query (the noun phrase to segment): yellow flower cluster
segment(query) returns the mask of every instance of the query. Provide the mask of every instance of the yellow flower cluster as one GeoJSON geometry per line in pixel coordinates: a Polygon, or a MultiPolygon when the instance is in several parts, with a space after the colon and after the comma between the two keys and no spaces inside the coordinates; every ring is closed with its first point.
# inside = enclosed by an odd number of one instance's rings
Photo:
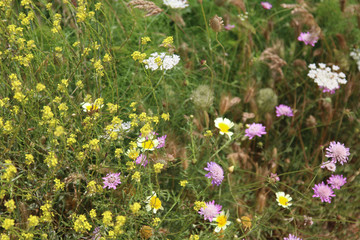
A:
{"type": "Polygon", "coordinates": [[[41,222],[51,222],[52,220],[53,213],[51,211],[51,203],[50,201],[46,201],[48,202],[39,208],[42,210],[41,222]]]}
{"type": "Polygon", "coordinates": [[[25,163],[28,165],[32,165],[30,164],[34,163],[34,158],[32,154],[25,154],[25,163]]]}
{"type": "Polygon", "coordinates": [[[173,43],[173,38],[174,37],[170,36],[166,38],[165,38],[162,43],[163,46],[166,47],[171,47],[171,46],[173,43]]]}
{"type": "Polygon", "coordinates": [[[91,181],[87,184],[87,190],[89,194],[93,194],[98,192],[102,192],[103,189],[101,185],[98,184],[93,180],[91,181]]]}
{"type": "Polygon", "coordinates": [[[54,152],[52,151],[50,151],[48,155],[46,157],[44,161],[48,166],[49,168],[53,168],[54,167],[58,164],[58,160],[54,152]]]}
{"type": "Polygon", "coordinates": [[[37,226],[39,223],[39,217],[31,215],[30,215],[28,219],[28,225],[30,228],[33,227],[37,226]]]}
{"type": "Polygon", "coordinates": [[[7,230],[13,227],[15,223],[15,222],[14,220],[9,218],[5,218],[3,222],[2,227],[6,230],[7,230]]]}
{"type": "Polygon", "coordinates": [[[130,205],[130,209],[133,214],[136,215],[139,211],[141,209],[141,205],[139,203],[135,202],[134,204],[130,205]]]}
{"type": "Polygon", "coordinates": [[[22,84],[18,79],[16,75],[17,74],[11,74],[9,77],[9,78],[11,82],[11,88],[14,92],[14,100],[15,98],[18,102],[23,103],[21,102],[25,102],[28,100],[24,97],[26,96],[21,92],[21,86],[22,84]]]}
{"type": "Polygon", "coordinates": [[[142,53],[138,51],[134,51],[131,55],[132,59],[133,57],[133,60],[137,61],[138,59],[139,63],[142,63],[146,57],[146,53],[142,53]]]}
{"type": "Polygon", "coordinates": [[[161,219],[157,217],[155,218],[153,218],[153,223],[151,224],[155,227],[158,226],[161,221],[161,219]]]}
{"type": "Polygon", "coordinates": [[[13,199],[9,199],[11,200],[5,202],[5,204],[4,204],[7,209],[7,211],[11,213],[12,212],[14,211],[16,207],[15,203],[13,199]]]}
{"type": "Polygon", "coordinates": [[[123,234],[124,230],[123,232],[122,228],[126,221],[126,217],[124,216],[117,216],[116,218],[116,222],[114,228],[114,232],[115,236],[117,236],[121,234],[123,234]]]}
{"type": "Polygon", "coordinates": [[[92,11],[90,11],[88,12],[86,11],[88,7],[87,6],[87,1],[85,0],[79,0],[78,3],[77,13],[76,14],[77,20],[80,24],[80,22],[84,22],[87,18],[91,18],[96,14],[92,11]]]}
{"type": "Polygon", "coordinates": [[[90,230],[92,227],[87,220],[85,215],[79,215],[75,221],[74,224],[74,229],[76,232],[80,232],[83,233],[90,230]]]}
{"type": "Polygon", "coordinates": [[[57,13],[54,15],[53,24],[53,28],[51,30],[52,33],[59,33],[61,30],[60,21],[61,23],[61,15],[57,13]]]}
{"type": "Polygon", "coordinates": [[[155,173],[160,173],[164,166],[164,164],[160,163],[156,163],[154,166],[155,173]]]}
{"type": "Polygon", "coordinates": [[[55,184],[54,186],[55,190],[55,191],[64,190],[65,183],[61,183],[60,179],[55,178],[57,179],[54,180],[55,184]]]}
{"type": "Polygon", "coordinates": [[[19,13],[18,21],[19,20],[20,20],[22,25],[26,26],[30,25],[30,22],[34,19],[35,15],[33,11],[31,11],[33,10],[29,11],[27,15],[21,12],[22,13],[19,13]]]}
{"type": "Polygon", "coordinates": [[[146,45],[144,44],[148,44],[146,43],[151,41],[150,37],[144,36],[146,37],[142,37],[141,40],[141,44],[146,45]]]}
{"type": "Polygon", "coordinates": [[[105,211],[102,215],[103,217],[102,221],[105,226],[113,226],[112,219],[112,213],[110,211],[105,211]]]}
{"type": "Polygon", "coordinates": [[[202,201],[197,201],[194,203],[194,207],[193,207],[195,211],[198,211],[202,208],[206,208],[206,203],[202,201]]]}
{"type": "Polygon", "coordinates": [[[139,171],[136,171],[132,176],[132,180],[135,180],[136,182],[140,182],[141,176],[141,175],[139,171]]]}
{"type": "Polygon", "coordinates": [[[184,187],[188,184],[188,181],[186,180],[182,180],[181,182],[180,180],[180,184],[183,188],[184,187]]]}
{"type": "Polygon", "coordinates": [[[17,172],[17,170],[15,166],[13,164],[11,160],[5,160],[5,164],[6,168],[5,171],[1,177],[1,179],[5,179],[3,180],[9,181],[14,177],[17,172]]]}
{"type": "Polygon", "coordinates": [[[97,214],[96,215],[96,210],[95,209],[91,209],[89,213],[89,214],[92,219],[96,218],[97,214]]]}

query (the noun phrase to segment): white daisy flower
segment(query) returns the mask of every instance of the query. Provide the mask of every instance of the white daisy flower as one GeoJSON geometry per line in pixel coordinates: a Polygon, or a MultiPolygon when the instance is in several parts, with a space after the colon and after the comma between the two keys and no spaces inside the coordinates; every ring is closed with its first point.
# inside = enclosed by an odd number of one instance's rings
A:
{"type": "Polygon", "coordinates": [[[225,134],[229,136],[230,139],[233,134],[233,132],[231,132],[228,130],[234,126],[234,123],[229,120],[230,119],[224,118],[222,118],[220,117],[215,119],[215,127],[219,129],[220,130],[220,134],[223,135],[225,134]]]}
{"type": "Polygon", "coordinates": [[[228,227],[227,226],[231,224],[231,221],[228,221],[229,216],[229,212],[226,213],[226,216],[224,211],[221,211],[220,214],[218,214],[215,218],[215,223],[210,224],[216,226],[215,231],[216,232],[221,232],[219,231],[224,230],[228,227]]]}
{"type": "Polygon", "coordinates": [[[292,200],[292,199],[289,194],[284,195],[286,194],[283,192],[277,192],[276,194],[278,205],[283,207],[286,208],[287,208],[293,204],[289,202],[292,200]]]}
{"type": "Polygon", "coordinates": [[[157,197],[156,193],[153,191],[151,196],[148,196],[146,201],[144,202],[148,203],[145,208],[146,208],[147,211],[149,211],[153,210],[153,212],[155,215],[158,210],[163,210],[162,204],[161,200],[157,197]]]}

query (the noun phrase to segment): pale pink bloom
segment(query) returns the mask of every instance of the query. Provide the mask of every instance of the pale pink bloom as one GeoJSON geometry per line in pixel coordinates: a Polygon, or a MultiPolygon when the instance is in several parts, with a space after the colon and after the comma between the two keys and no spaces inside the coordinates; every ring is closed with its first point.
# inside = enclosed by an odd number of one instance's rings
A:
{"type": "Polygon", "coordinates": [[[208,161],[206,169],[205,167],[204,170],[209,171],[205,176],[206,177],[212,180],[211,184],[219,186],[222,182],[224,178],[224,174],[223,170],[221,166],[214,162],[209,162],[208,161]]]}
{"type": "Polygon", "coordinates": [[[335,163],[331,162],[332,161],[329,161],[322,163],[320,167],[323,168],[325,168],[330,171],[335,172],[336,168],[336,167],[335,163]]]}
{"type": "Polygon", "coordinates": [[[148,163],[148,162],[147,158],[145,154],[141,154],[136,158],[135,163],[139,165],[140,164],[145,167],[148,163]]]}
{"type": "Polygon", "coordinates": [[[283,104],[278,105],[280,106],[276,106],[276,116],[278,117],[283,116],[292,117],[294,116],[293,113],[292,109],[288,106],[283,104]]]}
{"type": "Polygon", "coordinates": [[[120,177],[119,178],[120,174],[121,173],[110,173],[105,176],[107,177],[101,178],[104,180],[104,184],[103,188],[109,187],[107,188],[109,189],[116,189],[116,186],[119,184],[121,184],[120,177]]]}
{"type": "Polygon", "coordinates": [[[340,189],[346,182],[346,178],[343,177],[343,175],[332,175],[327,181],[327,182],[331,187],[333,189],[340,189]]]}
{"type": "Polygon", "coordinates": [[[304,45],[309,45],[314,46],[316,42],[317,42],[319,38],[318,35],[313,33],[307,32],[306,33],[302,32],[298,38],[298,41],[302,41],[306,44],[304,45]]]}
{"type": "Polygon", "coordinates": [[[282,240],[302,240],[302,239],[297,237],[297,236],[291,234],[290,233],[288,237],[284,237],[284,239],[282,240]]]}
{"type": "Polygon", "coordinates": [[[272,4],[271,4],[268,2],[261,2],[262,7],[265,9],[270,10],[272,8],[272,4]]]}
{"type": "Polygon", "coordinates": [[[331,203],[331,197],[335,197],[336,196],[330,186],[324,184],[324,182],[321,183],[314,186],[316,187],[313,188],[314,192],[314,195],[311,197],[319,197],[322,202],[326,202],[331,203]]]}
{"type": "Polygon", "coordinates": [[[350,155],[349,148],[346,148],[343,143],[333,141],[329,143],[331,144],[330,145],[327,149],[326,147],[326,157],[331,158],[333,163],[340,162],[341,166],[342,165],[348,161],[348,156],[350,155]]]}
{"type": "Polygon", "coordinates": [[[216,205],[214,200],[211,202],[207,202],[205,208],[201,208],[199,212],[198,212],[199,214],[204,216],[204,220],[209,220],[211,222],[213,221],[213,217],[214,219],[220,212],[222,208],[222,206],[217,204],[216,205]]]}
{"type": "Polygon", "coordinates": [[[226,24],[228,25],[224,26],[224,29],[229,31],[230,30],[236,27],[235,26],[235,25],[226,24]]]}
{"type": "Polygon", "coordinates": [[[266,127],[261,124],[255,123],[253,123],[249,125],[249,126],[245,131],[245,136],[248,136],[250,140],[254,137],[256,136],[261,137],[261,135],[266,134],[265,128],[266,127]]]}

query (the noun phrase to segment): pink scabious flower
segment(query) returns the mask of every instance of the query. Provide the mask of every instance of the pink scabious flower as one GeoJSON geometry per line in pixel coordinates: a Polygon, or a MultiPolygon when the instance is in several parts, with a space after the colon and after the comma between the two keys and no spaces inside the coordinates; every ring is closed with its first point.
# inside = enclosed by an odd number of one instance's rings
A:
{"type": "Polygon", "coordinates": [[[236,27],[235,26],[235,25],[226,24],[228,25],[224,26],[224,29],[228,31],[236,27]]]}
{"type": "Polygon", "coordinates": [[[261,2],[262,7],[265,9],[270,10],[272,8],[272,4],[271,4],[268,2],[261,2]]]}
{"type": "Polygon", "coordinates": [[[284,239],[282,240],[302,240],[302,239],[297,237],[297,236],[291,234],[290,233],[288,237],[284,237],[284,239]]]}
{"type": "Polygon", "coordinates": [[[261,135],[266,134],[265,128],[266,127],[261,124],[255,123],[253,123],[249,125],[249,126],[245,131],[245,136],[248,136],[250,140],[254,137],[257,136],[261,137],[261,135]]]}
{"type": "Polygon", "coordinates": [[[329,161],[322,163],[320,167],[323,168],[325,168],[330,171],[335,172],[336,168],[336,167],[335,163],[331,162],[332,161],[329,161]]]}
{"type": "Polygon", "coordinates": [[[148,162],[146,155],[142,154],[141,154],[136,158],[135,163],[139,165],[140,164],[145,167],[147,167],[145,166],[149,163],[148,162]]]}
{"type": "Polygon", "coordinates": [[[343,143],[333,141],[329,143],[331,144],[330,145],[327,149],[326,147],[326,157],[331,158],[332,162],[337,163],[335,162],[340,162],[341,166],[342,165],[348,161],[348,156],[350,155],[349,148],[346,148],[343,143]]]}
{"type": "Polygon", "coordinates": [[[298,38],[298,41],[302,41],[306,44],[304,45],[310,45],[314,47],[315,43],[317,42],[319,38],[317,34],[312,33],[308,32],[304,32],[300,33],[300,34],[298,38]]]}
{"type": "Polygon", "coordinates": [[[116,189],[116,186],[119,184],[121,184],[120,177],[119,177],[121,173],[110,173],[105,176],[107,177],[101,178],[104,180],[104,184],[103,188],[104,188],[108,187],[108,189],[112,189],[110,188],[116,189]]]}
{"type": "Polygon", "coordinates": [[[324,182],[321,183],[314,186],[316,187],[313,188],[314,192],[314,195],[311,197],[319,197],[322,202],[326,202],[331,203],[331,197],[335,197],[336,196],[330,186],[324,184],[324,182]]]}
{"type": "Polygon", "coordinates": [[[165,141],[167,137],[167,135],[163,135],[163,136],[157,138],[158,144],[156,148],[159,149],[159,148],[163,148],[165,145],[165,141]]]}
{"type": "Polygon", "coordinates": [[[346,178],[343,177],[343,175],[332,175],[327,181],[327,182],[331,187],[333,189],[340,189],[340,187],[344,185],[346,182],[346,178]]]}
{"type": "Polygon", "coordinates": [[[280,179],[277,174],[278,173],[270,173],[270,181],[274,183],[278,181],[280,181],[280,179]]]}
{"type": "Polygon", "coordinates": [[[283,116],[292,117],[294,116],[293,113],[292,109],[288,106],[283,104],[278,105],[280,106],[276,106],[276,116],[278,117],[283,116]]]}
{"type": "Polygon", "coordinates": [[[224,178],[224,174],[223,170],[221,166],[214,162],[209,162],[208,161],[206,169],[205,167],[204,170],[209,171],[205,176],[206,177],[212,180],[211,184],[219,186],[222,182],[224,178]]]}
{"type": "Polygon", "coordinates": [[[214,219],[220,212],[222,208],[222,206],[217,204],[216,205],[214,200],[210,202],[208,202],[207,201],[206,206],[205,208],[201,208],[199,212],[198,212],[199,214],[204,216],[204,220],[209,220],[211,222],[213,221],[213,217],[214,219]]]}

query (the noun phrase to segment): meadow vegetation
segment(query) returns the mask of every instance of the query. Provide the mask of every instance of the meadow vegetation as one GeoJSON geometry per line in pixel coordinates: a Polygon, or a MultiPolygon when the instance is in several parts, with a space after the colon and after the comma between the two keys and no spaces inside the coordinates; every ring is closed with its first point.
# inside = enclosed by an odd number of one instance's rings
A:
{"type": "Polygon", "coordinates": [[[358,159],[360,148],[360,3],[355,0],[290,0],[265,2],[244,0],[157,0],[153,1],[141,0],[0,0],[0,240],[19,239],[239,239],[360,239],[360,163],[358,159]]]}

